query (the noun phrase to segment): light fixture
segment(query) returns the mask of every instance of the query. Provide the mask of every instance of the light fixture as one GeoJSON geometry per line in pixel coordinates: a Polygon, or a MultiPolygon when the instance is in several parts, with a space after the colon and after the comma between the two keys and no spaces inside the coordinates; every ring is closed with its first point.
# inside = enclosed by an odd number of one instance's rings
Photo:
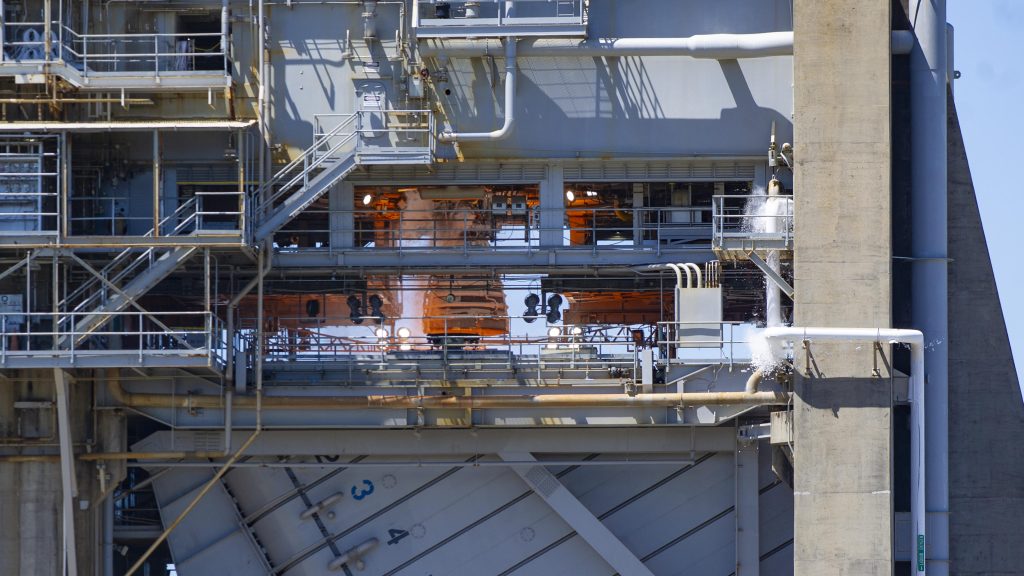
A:
{"type": "Polygon", "coordinates": [[[547,333],[550,338],[554,338],[560,336],[561,332],[560,328],[556,326],[553,326],[548,329],[547,333]]]}
{"type": "Polygon", "coordinates": [[[537,309],[541,301],[540,296],[530,292],[526,297],[524,301],[525,306],[527,307],[523,315],[523,318],[526,323],[533,323],[540,315],[537,309]]]}
{"type": "Polygon", "coordinates": [[[573,191],[571,190],[567,190],[565,194],[567,201],[571,203],[575,200],[575,195],[573,191]]]}
{"type": "Polygon", "coordinates": [[[582,328],[578,326],[574,326],[572,329],[572,333],[574,336],[578,336],[582,334],[583,333],[583,329],[582,328]]]}
{"type": "Polygon", "coordinates": [[[388,337],[388,333],[386,329],[384,328],[378,328],[375,330],[375,334],[377,338],[383,339],[388,337]]]}
{"type": "Polygon", "coordinates": [[[373,195],[368,193],[369,194],[364,195],[363,200],[363,205],[366,206],[370,205],[373,201],[373,195]]]}
{"type": "Polygon", "coordinates": [[[410,351],[412,347],[410,343],[404,343],[400,345],[400,350],[403,351],[410,351]]]}
{"type": "Polygon", "coordinates": [[[553,343],[548,343],[546,346],[546,348],[550,350],[557,349],[558,345],[559,344],[553,343]]]}
{"type": "Polygon", "coordinates": [[[561,314],[559,309],[563,302],[563,298],[558,294],[552,294],[548,297],[547,304],[547,308],[546,319],[549,324],[555,324],[561,320],[561,314]]]}
{"type": "Polygon", "coordinates": [[[598,195],[597,191],[592,190],[588,190],[584,192],[587,197],[597,197],[598,195]]]}
{"type": "Polygon", "coordinates": [[[398,329],[397,332],[398,337],[404,340],[408,339],[411,335],[411,330],[408,328],[403,326],[398,329]]]}

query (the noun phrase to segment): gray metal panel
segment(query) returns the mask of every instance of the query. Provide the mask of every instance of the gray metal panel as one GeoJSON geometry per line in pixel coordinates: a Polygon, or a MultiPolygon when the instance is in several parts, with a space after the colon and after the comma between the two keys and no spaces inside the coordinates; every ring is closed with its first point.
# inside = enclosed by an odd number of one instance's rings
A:
{"type": "MultiPolygon", "coordinates": [[[[266,573],[266,562],[249,533],[239,524],[239,512],[223,484],[217,483],[206,495],[199,506],[170,534],[168,541],[172,556],[182,573],[192,576],[216,576],[266,573]]],[[[178,471],[160,476],[153,484],[163,522],[166,526],[175,519],[213,475],[213,471],[200,469],[178,471]]]]}
{"type": "MultiPolygon", "coordinates": [[[[643,57],[639,58],[519,58],[521,78],[517,95],[518,121],[508,141],[466,144],[461,148],[468,158],[653,156],[728,154],[763,154],[765,135],[775,120],[781,141],[792,141],[792,57],[720,62],[678,57],[643,57]]],[[[401,81],[392,41],[368,46],[361,40],[360,6],[302,5],[270,21],[271,50],[281,50],[271,58],[273,106],[271,124],[275,139],[294,151],[310,144],[310,120],[314,114],[354,110],[353,79],[378,78],[391,86],[401,81]],[[363,62],[378,62],[379,70],[369,73],[363,62]],[[352,34],[351,47],[338,39],[352,34]]],[[[792,29],[789,1],[734,0],[709,4],[703,0],[626,0],[612,4],[592,3],[589,20],[590,37],[673,37],[711,33],[749,33],[792,29]]],[[[452,59],[447,66],[452,94],[445,98],[445,110],[460,130],[491,130],[500,125],[504,106],[493,68],[482,59],[452,59]]],[[[377,27],[383,38],[396,28],[397,10],[380,6],[377,11],[377,27]]],[[[438,65],[429,63],[436,79],[438,65]]],[[[245,44],[243,36],[235,44],[245,44]]]]}
{"type": "MultiPolygon", "coordinates": [[[[612,574],[612,570],[511,470],[503,467],[425,468],[405,467],[326,469],[294,468],[293,472],[312,503],[342,491],[346,496],[333,507],[334,519],[321,513],[320,518],[341,553],[373,537],[381,544],[365,556],[368,573],[412,575],[453,573],[498,574],[507,571],[518,574],[612,574]],[[401,529],[410,533],[386,544],[401,529]]],[[[733,454],[699,455],[696,466],[586,466],[549,468],[561,482],[657,574],[728,574],[734,563],[733,454]]],[[[292,576],[322,574],[334,556],[312,519],[302,521],[299,516],[305,507],[284,469],[239,468],[230,472],[225,479],[278,569],[292,576]]],[[[762,493],[762,531],[773,529],[763,546],[792,538],[784,519],[793,517],[789,490],[776,486],[762,493]]],[[[211,473],[173,470],[160,490],[182,502],[211,473]]],[[[173,543],[181,553],[205,549],[219,536],[223,523],[193,532],[190,540],[173,543]]],[[[208,520],[233,516],[214,501],[211,509],[196,512],[208,520]]],[[[771,567],[786,556],[785,548],[766,558],[765,574],[787,574],[771,567]]],[[[178,568],[183,576],[210,573],[187,564],[178,568]]],[[[766,458],[761,458],[761,476],[770,479],[766,458]]]]}

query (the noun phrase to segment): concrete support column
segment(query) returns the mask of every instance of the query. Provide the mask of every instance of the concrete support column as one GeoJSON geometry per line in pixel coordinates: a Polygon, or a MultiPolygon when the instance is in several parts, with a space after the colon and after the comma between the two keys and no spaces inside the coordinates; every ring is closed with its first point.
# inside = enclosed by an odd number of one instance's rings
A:
{"type": "Polygon", "coordinates": [[[565,199],[564,170],[561,165],[553,164],[548,167],[546,179],[540,183],[540,246],[546,248],[561,247],[563,243],[565,220],[565,199]]]}
{"type": "MultiPolygon", "coordinates": [[[[889,327],[891,322],[891,22],[891,3],[887,0],[796,0],[794,7],[794,144],[798,161],[794,174],[796,226],[794,264],[796,326],[889,327]]],[[[892,576],[892,415],[889,376],[882,361],[876,373],[872,346],[813,343],[797,348],[794,411],[794,573],[798,576],[841,574],[892,576]]]]}
{"type": "Polygon", "coordinates": [[[329,192],[328,198],[330,215],[330,245],[332,249],[346,249],[355,247],[354,228],[355,221],[353,212],[354,206],[354,184],[343,180],[333,187],[329,192]]]}
{"type": "Polygon", "coordinates": [[[756,438],[750,439],[738,438],[735,452],[736,514],[736,566],[735,575],[740,576],[758,576],[760,565],[759,510],[759,467],[758,442],[756,438]]]}

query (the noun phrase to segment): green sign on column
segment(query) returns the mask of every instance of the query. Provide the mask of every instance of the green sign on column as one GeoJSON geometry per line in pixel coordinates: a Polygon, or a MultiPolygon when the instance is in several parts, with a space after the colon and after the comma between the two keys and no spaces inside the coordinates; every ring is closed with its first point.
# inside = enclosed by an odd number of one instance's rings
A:
{"type": "Polygon", "coordinates": [[[925,572],[925,537],[922,533],[917,536],[917,572],[925,572]]]}

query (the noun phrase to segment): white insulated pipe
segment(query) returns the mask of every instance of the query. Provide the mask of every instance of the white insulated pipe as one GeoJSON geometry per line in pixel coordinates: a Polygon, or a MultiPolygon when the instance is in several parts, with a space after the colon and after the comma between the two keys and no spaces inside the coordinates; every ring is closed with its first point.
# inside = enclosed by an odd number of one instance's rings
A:
{"type": "Polygon", "coordinates": [[[704,283],[702,275],[702,272],[697,264],[693,263],[682,263],[678,265],[694,270],[697,282],[696,287],[699,288],[704,288],[704,283]]]}
{"type": "MultiPolygon", "coordinates": [[[[925,351],[922,331],[901,329],[776,327],[765,329],[761,334],[767,341],[790,342],[814,341],[839,342],[882,342],[908,344],[911,349],[910,399],[911,407],[911,505],[912,531],[916,548],[924,549],[926,532],[929,495],[926,481],[933,469],[932,462],[926,462],[926,406],[931,397],[925,398],[925,351]]],[[[918,555],[914,553],[913,567],[918,570],[914,574],[925,574],[924,567],[918,564],[918,555]]],[[[940,440],[931,438],[928,445],[940,440]]]]}
{"type": "Polygon", "coordinates": [[[506,39],[505,46],[505,79],[504,120],[503,125],[497,130],[489,132],[475,133],[459,133],[447,131],[439,135],[439,140],[443,142],[468,141],[491,141],[505,139],[510,133],[515,121],[515,102],[517,67],[517,40],[511,37],[506,39]]]}
{"type": "MultiPolygon", "coordinates": [[[[603,56],[690,56],[695,58],[728,59],[792,55],[793,32],[770,32],[755,34],[720,34],[700,35],[683,38],[604,38],[582,41],[570,41],[546,39],[523,40],[519,55],[525,56],[547,57],[566,56],[572,57],[603,56]]],[[[494,41],[480,40],[446,40],[442,41],[421,41],[419,50],[422,56],[475,57],[498,53],[497,46],[494,41]]]]}
{"type": "MultiPolygon", "coordinates": [[[[521,41],[517,53],[523,57],[595,57],[686,56],[702,59],[742,59],[793,55],[793,32],[787,31],[749,34],[717,34],[699,35],[683,38],[602,38],[580,41],[539,38],[521,41]]],[[[422,40],[419,44],[419,54],[424,57],[446,56],[450,58],[477,57],[489,55],[498,56],[501,52],[501,44],[494,40],[422,40]]],[[[913,35],[906,31],[893,31],[891,48],[894,54],[908,54],[914,45],[913,35]]]]}
{"type": "Polygon", "coordinates": [[[947,107],[947,32],[945,0],[912,0],[910,6],[917,43],[910,55],[912,157],[911,167],[912,271],[912,321],[914,326],[927,334],[933,343],[923,354],[928,373],[928,418],[925,432],[929,439],[926,456],[928,472],[927,503],[929,526],[933,535],[925,551],[925,566],[916,560],[912,563],[915,575],[925,574],[925,568],[935,576],[945,576],[950,573],[949,558],[949,505],[948,322],[947,107]]]}

